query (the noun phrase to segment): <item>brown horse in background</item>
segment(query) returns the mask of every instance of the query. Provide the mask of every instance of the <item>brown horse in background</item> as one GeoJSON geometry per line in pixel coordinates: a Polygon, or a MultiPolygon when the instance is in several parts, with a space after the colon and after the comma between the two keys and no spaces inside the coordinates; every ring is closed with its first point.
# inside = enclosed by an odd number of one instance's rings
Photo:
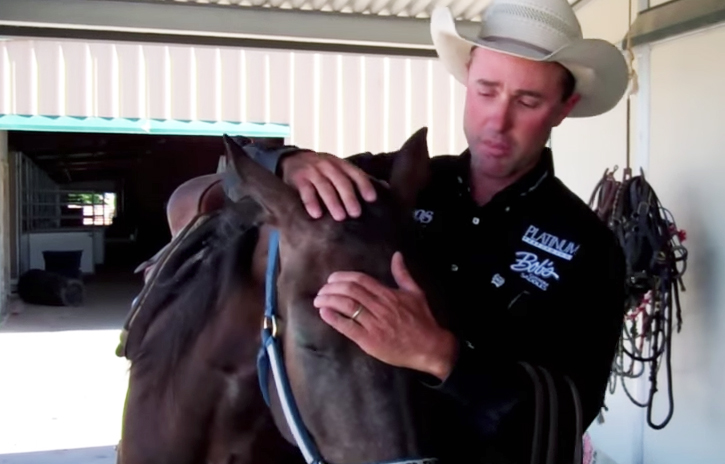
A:
{"type": "Polygon", "coordinates": [[[324,463],[351,464],[392,462],[429,463],[431,444],[420,383],[410,372],[378,362],[321,320],[311,301],[331,273],[340,270],[361,271],[394,286],[389,264],[395,250],[403,251],[412,274],[416,276],[413,254],[408,253],[408,229],[415,197],[428,178],[429,159],[424,130],[420,130],[400,148],[388,184],[374,180],[378,198],[373,204],[361,200],[362,216],[337,222],[328,215],[314,220],[306,213],[297,191],[248,158],[242,147],[226,137],[227,156],[238,179],[235,188],[242,198],[195,219],[179,234],[185,236],[150,274],[123,346],[124,354],[131,362],[118,464],[324,463]]]}

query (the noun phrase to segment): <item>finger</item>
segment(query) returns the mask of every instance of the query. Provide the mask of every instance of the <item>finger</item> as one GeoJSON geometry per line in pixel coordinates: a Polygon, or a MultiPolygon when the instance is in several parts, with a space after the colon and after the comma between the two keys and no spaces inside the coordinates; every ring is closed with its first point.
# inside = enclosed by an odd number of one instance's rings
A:
{"type": "Polygon", "coordinates": [[[325,308],[333,310],[348,318],[355,316],[355,321],[364,325],[366,321],[377,318],[372,311],[368,311],[366,307],[357,301],[345,296],[334,294],[323,294],[317,296],[313,301],[313,305],[319,309],[325,308]]]}
{"type": "Polygon", "coordinates": [[[396,298],[393,290],[376,279],[369,275],[364,273],[351,271],[338,271],[331,274],[328,278],[326,285],[337,284],[353,284],[358,286],[365,290],[372,296],[389,305],[395,305],[396,298]]]}
{"type": "Polygon", "coordinates": [[[398,252],[395,252],[391,261],[391,271],[394,278],[399,287],[402,289],[412,293],[420,294],[421,290],[410,274],[405,264],[402,253],[398,252]]]}
{"type": "Polygon", "coordinates": [[[345,219],[346,213],[340,201],[337,191],[329,179],[319,170],[316,169],[311,171],[308,177],[309,181],[313,184],[323,202],[334,219],[339,221],[345,219]]]}
{"type": "Polygon", "coordinates": [[[377,197],[375,189],[368,175],[363,171],[345,160],[340,165],[341,168],[355,183],[363,198],[369,202],[375,201],[376,197],[377,197]]]}
{"type": "Polygon", "coordinates": [[[366,335],[366,330],[362,325],[355,323],[346,317],[334,310],[329,308],[321,308],[319,312],[321,319],[333,328],[350,339],[357,344],[360,345],[364,344],[364,338],[366,335]]]}
{"type": "Polygon", "coordinates": [[[308,213],[314,218],[320,218],[322,214],[321,208],[315,187],[308,179],[299,180],[297,187],[302,201],[308,213]]]}
{"type": "Polygon", "coordinates": [[[343,203],[348,214],[353,217],[358,217],[361,212],[361,207],[357,198],[353,183],[343,170],[333,162],[327,162],[325,163],[320,163],[320,169],[327,177],[334,186],[343,203]]]}
{"type": "Polygon", "coordinates": [[[337,271],[329,274],[327,281],[328,284],[337,283],[354,283],[364,288],[371,293],[386,299],[393,299],[394,297],[392,289],[366,273],[351,271],[337,271]]]}
{"type": "Polygon", "coordinates": [[[333,295],[355,301],[362,305],[369,311],[374,314],[379,314],[395,306],[395,299],[381,295],[382,291],[362,286],[355,282],[332,282],[323,286],[318,293],[318,296],[324,296],[333,295]]]}

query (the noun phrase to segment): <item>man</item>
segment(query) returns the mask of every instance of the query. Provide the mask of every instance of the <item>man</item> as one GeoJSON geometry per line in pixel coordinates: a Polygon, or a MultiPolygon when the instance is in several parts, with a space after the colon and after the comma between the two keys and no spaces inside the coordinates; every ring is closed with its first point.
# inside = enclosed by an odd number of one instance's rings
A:
{"type": "MultiPolygon", "coordinates": [[[[443,329],[433,318],[424,292],[408,273],[402,256],[396,253],[390,266],[399,288],[391,289],[365,275],[351,272],[333,273],[315,300],[321,318],[379,360],[430,375],[427,385],[457,406],[461,427],[472,433],[455,435],[477,454],[485,442],[501,463],[530,463],[536,386],[522,362],[541,368],[539,375],[556,413],[545,420],[556,420],[554,445],[541,453],[555,452],[553,463],[573,463],[575,443],[600,410],[622,322],[624,306],[624,260],[615,238],[593,212],[554,175],[552,154],[545,144],[552,129],[568,117],[596,116],[614,108],[626,89],[629,72],[622,54],[608,42],[582,38],[581,28],[567,0],[494,0],[484,12],[479,37],[469,40],[459,37],[447,9],[435,9],[431,21],[432,40],[446,69],[466,87],[463,125],[469,148],[459,156],[434,156],[430,183],[418,198],[416,216],[430,269],[444,289],[451,326],[443,329]],[[575,428],[577,413],[581,413],[580,431],[575,428]],[[583,409],[574,408],[577,396],[583,409]]],[[[255,159],[296,187],[313,218],[322,215],[322,202],[336,220],[360,214],[355,190],[368,202],[376,196],[365,174],[387,178],[391,156],[366,153],[343,159],[290,146],[276,151],[256,151],[255,159]]]]}

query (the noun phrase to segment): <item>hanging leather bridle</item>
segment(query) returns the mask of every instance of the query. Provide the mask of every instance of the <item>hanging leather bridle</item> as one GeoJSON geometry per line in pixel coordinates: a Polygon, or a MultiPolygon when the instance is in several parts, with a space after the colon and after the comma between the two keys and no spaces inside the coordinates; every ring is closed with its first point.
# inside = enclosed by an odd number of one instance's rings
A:
{"type": "Polygon", "coordinates": [[[672,387],[671,358],[672,333],[675,318],[677,323],[677,332],[681,331],[682,321],[679,292],[686,290],[681,280],[686,268],[687,250],[682,244],[686,236],[685,232],[678,229],[670,212],[662,206],[654,190],[645,178],[643,170],[638,176],[631,176],[631,169],[626,167],[621,182],[614,177],[614,172],[606,171],[591,195],[589,205],[614,233],[624,253],[626,262],[626,288],[625,321],[622,335],[617,348],[609,390],[614,393],[618,377],[626,394],[634,404],[647,409],[647,423],[654,429],[663,429],[672,417],[674,408],[674,397],[672,387]],[[657,425],[652,421],[653,399],[658,389],[657,385],[660,360],[665,356],[669,410],[664,420],[657,425]],[[637,378],[644,374],[645,364],[649,364],[651,385],[648,399],[644,402],[636,400],[630,393],[625,383],[625,378],[637,378]]]}

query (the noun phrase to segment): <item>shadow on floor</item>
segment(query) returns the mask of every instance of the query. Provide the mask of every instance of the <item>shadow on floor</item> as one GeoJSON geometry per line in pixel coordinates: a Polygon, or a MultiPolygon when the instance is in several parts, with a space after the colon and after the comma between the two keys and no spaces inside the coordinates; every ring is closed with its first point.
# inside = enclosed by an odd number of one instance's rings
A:
{"type": "Polygon", "coordinates": [[[106,269],[84,279],[85,289],[85,296],[83,305],[76,307],[45,306],[26,304],[18,298],[11,301],[9,315],[0,325],[0,333],[43,332],[50,332],[74,330],[120,330],[130,309],[131,302],[142,289],[142,277],[138,274],[133,274],[130,270],[106,269]]]}
{"type": "Polygon", "coordinates": [[[70,464],[115,463],[116,459],[115,445],[65,450],[57,450],[33,452],[6,454],[0,454],[0,464],[70,464]]]}

